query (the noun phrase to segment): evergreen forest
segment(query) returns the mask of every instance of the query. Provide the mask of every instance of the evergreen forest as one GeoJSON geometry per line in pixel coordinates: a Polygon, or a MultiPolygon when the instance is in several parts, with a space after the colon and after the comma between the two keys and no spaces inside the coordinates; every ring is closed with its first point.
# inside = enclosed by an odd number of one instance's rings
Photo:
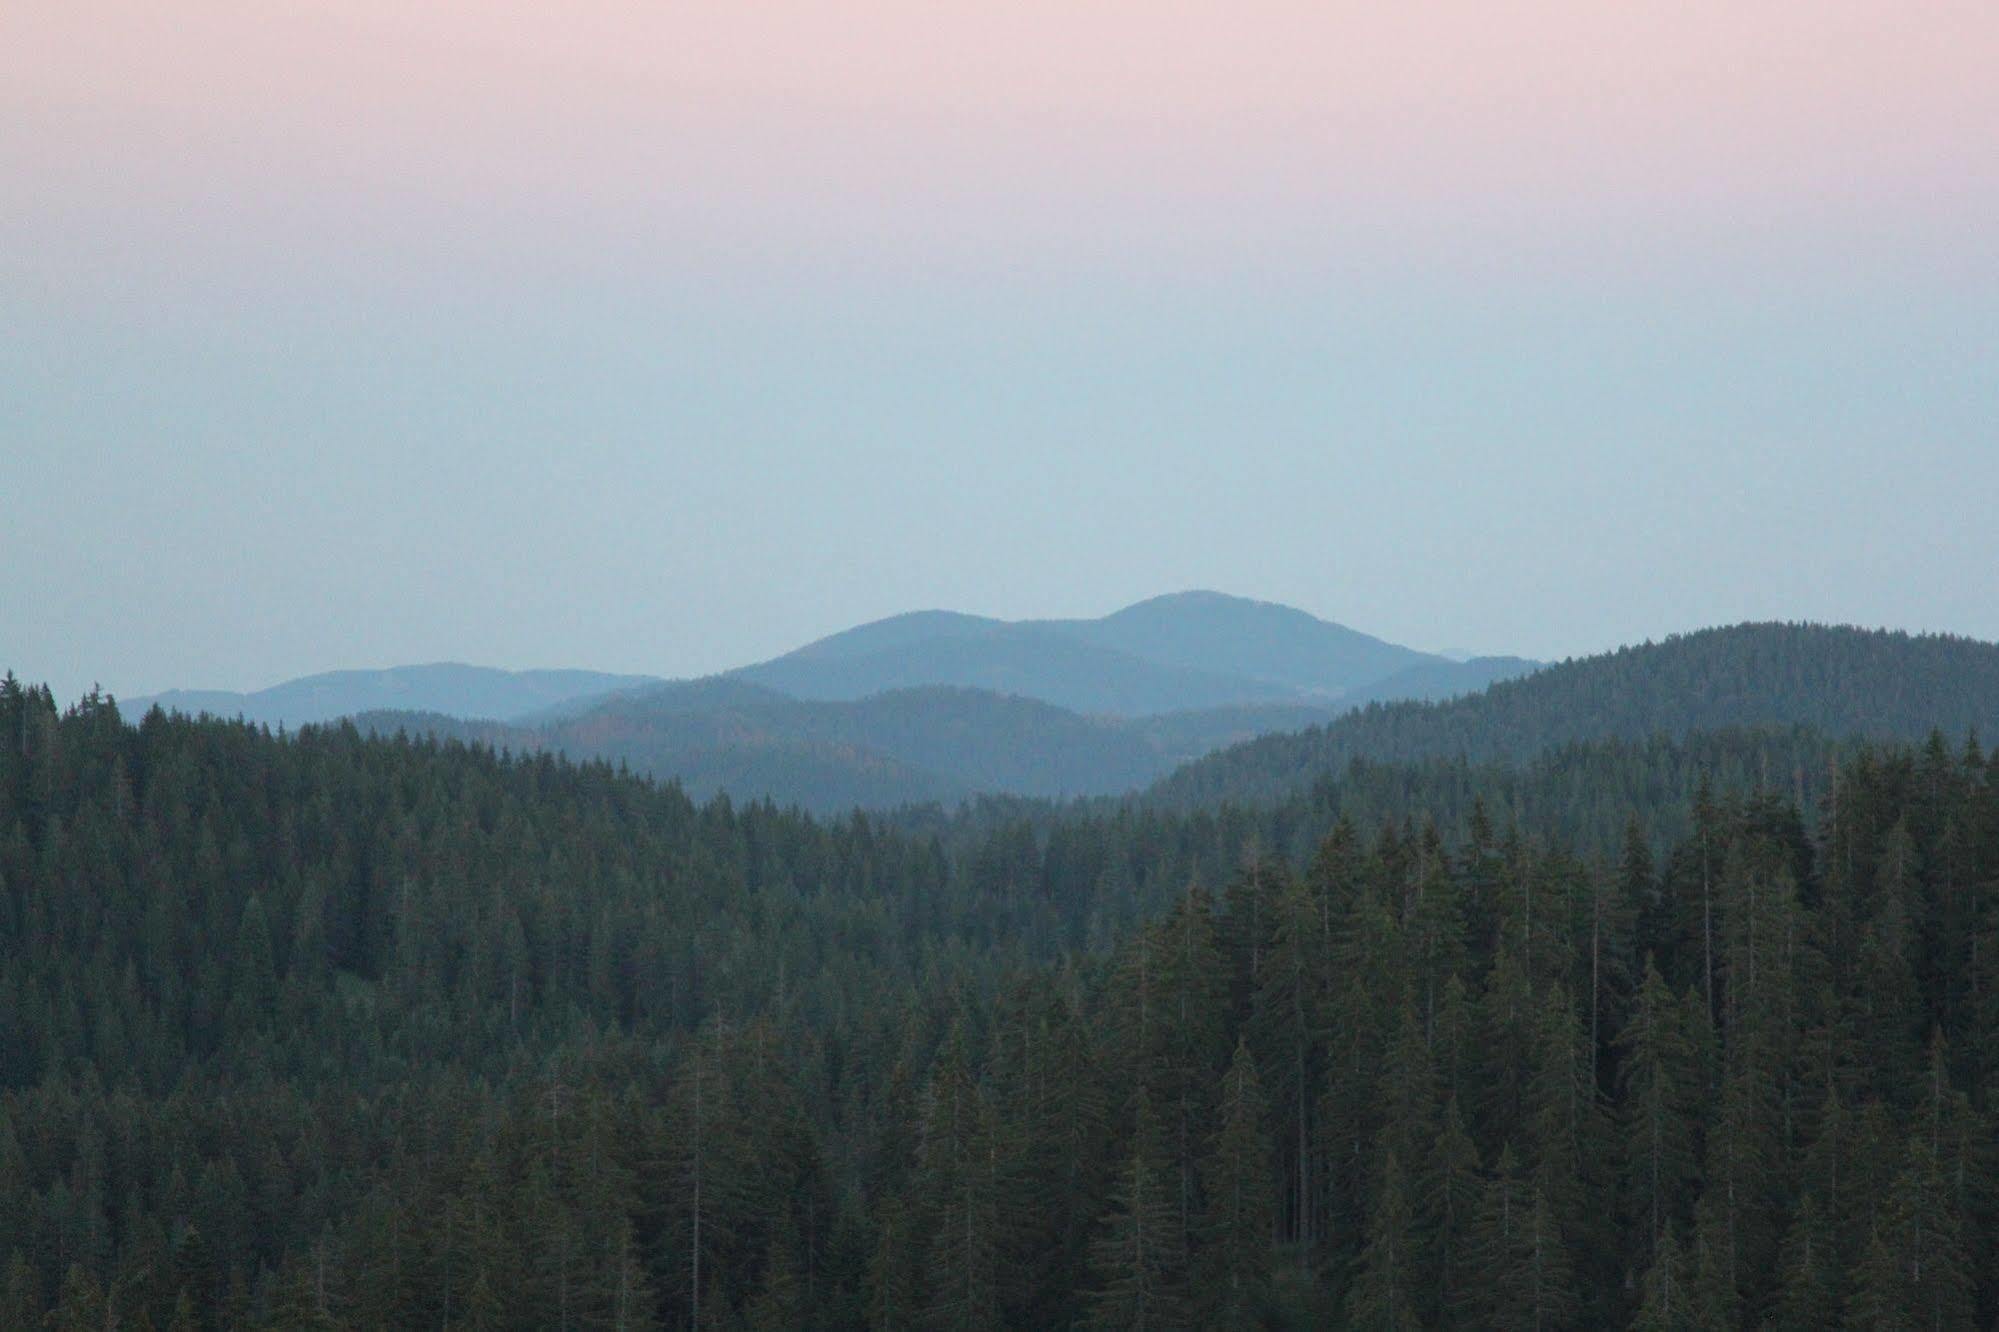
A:
{"type": "Polygon", "coordinates": [[[1253,744],[1159,798],[1063,804],[1014,798],[820,818],[764,801],[704,800],[610,764],[327,724],[291,732],[158,711],[133,719],[95,692],[65,710],[43,686],[0,683],[0,1329],[591,1328],[1961,1328],[1999,1320],[1999,764],[1962,715],[1915,716],[1922,698],[1950,697],[1954,640],[1923,640],[1882,728],[1844,725],[1851,699],[1771,718],[1724,706],[1693,729],[1526,680],[1492,690],[1520,726],[1487,743],[1451,743],[1463,703],[1357,713],[1351,727],[1432,728],[1445,739],[1370,749],[1308,732],[1252,780],[1253,744]]]}

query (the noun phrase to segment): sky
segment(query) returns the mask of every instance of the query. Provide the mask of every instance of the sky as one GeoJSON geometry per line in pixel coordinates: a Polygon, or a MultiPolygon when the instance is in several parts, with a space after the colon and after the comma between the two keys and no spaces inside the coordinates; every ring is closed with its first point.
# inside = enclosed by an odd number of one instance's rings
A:
{"type": "Polygon", "coordinates": [[[33,0],[0,6],[0,667],[75,692],[259,687],[316,670],[441,660],[695,675],[761,658],[862,620],[932,606],[1010,617],[1093,615],[1159,592],[1202,586],[1288,603],[1408,645],[1560,657],[1737,619],[1816,619],[1999,636],[1999,7],[1981,2],[1308,3],[801,3],[33,0]]]}

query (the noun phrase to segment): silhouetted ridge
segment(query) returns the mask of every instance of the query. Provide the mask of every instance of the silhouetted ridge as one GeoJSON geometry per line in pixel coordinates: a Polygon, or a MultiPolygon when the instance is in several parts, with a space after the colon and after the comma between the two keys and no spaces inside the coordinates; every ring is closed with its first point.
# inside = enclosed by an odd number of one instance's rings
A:
{"type": "Polygon", "coordinates": [[[1915,739],[1938,727],[1952,734],[1999,729],[1999,646],[1967,638],[1797,623],[1761,623],[1706,630],[1561,663],[1450,702],[1378,704],[1300,734],[1264,736],[1192,763],[1156,786],[1154,796],[1178,805],[1272,798],[1340,769],[1354,756],[1396,762],[1437,757],[1519,760],[1572,741],[1606,738],[1637,739],[1740,726],[1807,726],[1831,735],[1915,739]]]}

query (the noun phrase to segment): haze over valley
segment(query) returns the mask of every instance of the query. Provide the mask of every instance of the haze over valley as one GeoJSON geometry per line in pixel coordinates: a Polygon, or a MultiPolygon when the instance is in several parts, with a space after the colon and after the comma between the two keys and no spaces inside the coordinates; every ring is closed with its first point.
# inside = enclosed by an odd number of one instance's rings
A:
{"type": "Polygon", "coordinates": [[[579,671],[505,672],[453,664],[329,673],[242,695],[190,690],[121,701],[135,718],[153,706],[292,727],[350,717],[370,731],[427,733],[519,750],[552,750],[579,759],[604,759],[681,783],[697,797],[722,791],[825,811],[959,800],[976,794],[1109,795],[1142,788],[1192,757],[1259,734],[1300,729],[1374,702],[1453,697],[1536,668],[1513,656],[1458,661],[1402,647],[1286,607],[1206,591],[1150,599],[1096,620],[1007,622],[946,612],[916,612],[856,627],[775,658],[702,680],[673,682],[579,671]]]}
{"type": "Polygon", "coordinates": [[[1416,1332],[1954,1332],[1999,1324],[1999,6],[1962,0],[1299,3],[1295,0],[633,5],[622,0],[44,0],[0,6],[0,1332],[1416,1332]]]}

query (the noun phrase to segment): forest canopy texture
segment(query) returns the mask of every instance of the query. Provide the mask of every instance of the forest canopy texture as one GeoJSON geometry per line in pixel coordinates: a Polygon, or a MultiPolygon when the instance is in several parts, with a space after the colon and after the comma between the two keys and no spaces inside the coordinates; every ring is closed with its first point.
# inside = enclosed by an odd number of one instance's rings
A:
{"type": "Polygon", "coordinates": [[[152,712],[135,724],[95,694],[62,712],[44,688],[0,684],[0,1327],[929,1328],[1063,1327],[1928,1328],[1990,1325],[1998,1313],[1999,767],[1960,714],[1922,716],[1922,701],[1985,687],[1951,679],[1955,639],[1928,642],[1875,727],[1849,726],[1851,698],[1768,717],[1725,703],[1690,727],[1605,694],[1498,686],[1509,727],[1474,743],[1460,702],[1352,723],[1438,739],[1375,752],[1323,730],[1273,754],[1265,777],[1242,750],[1161,798],[1064,806],[1022,800],[821,820],[761,802],[705,802],[605,765],[323,726],[292,734],[152,712]]]}

